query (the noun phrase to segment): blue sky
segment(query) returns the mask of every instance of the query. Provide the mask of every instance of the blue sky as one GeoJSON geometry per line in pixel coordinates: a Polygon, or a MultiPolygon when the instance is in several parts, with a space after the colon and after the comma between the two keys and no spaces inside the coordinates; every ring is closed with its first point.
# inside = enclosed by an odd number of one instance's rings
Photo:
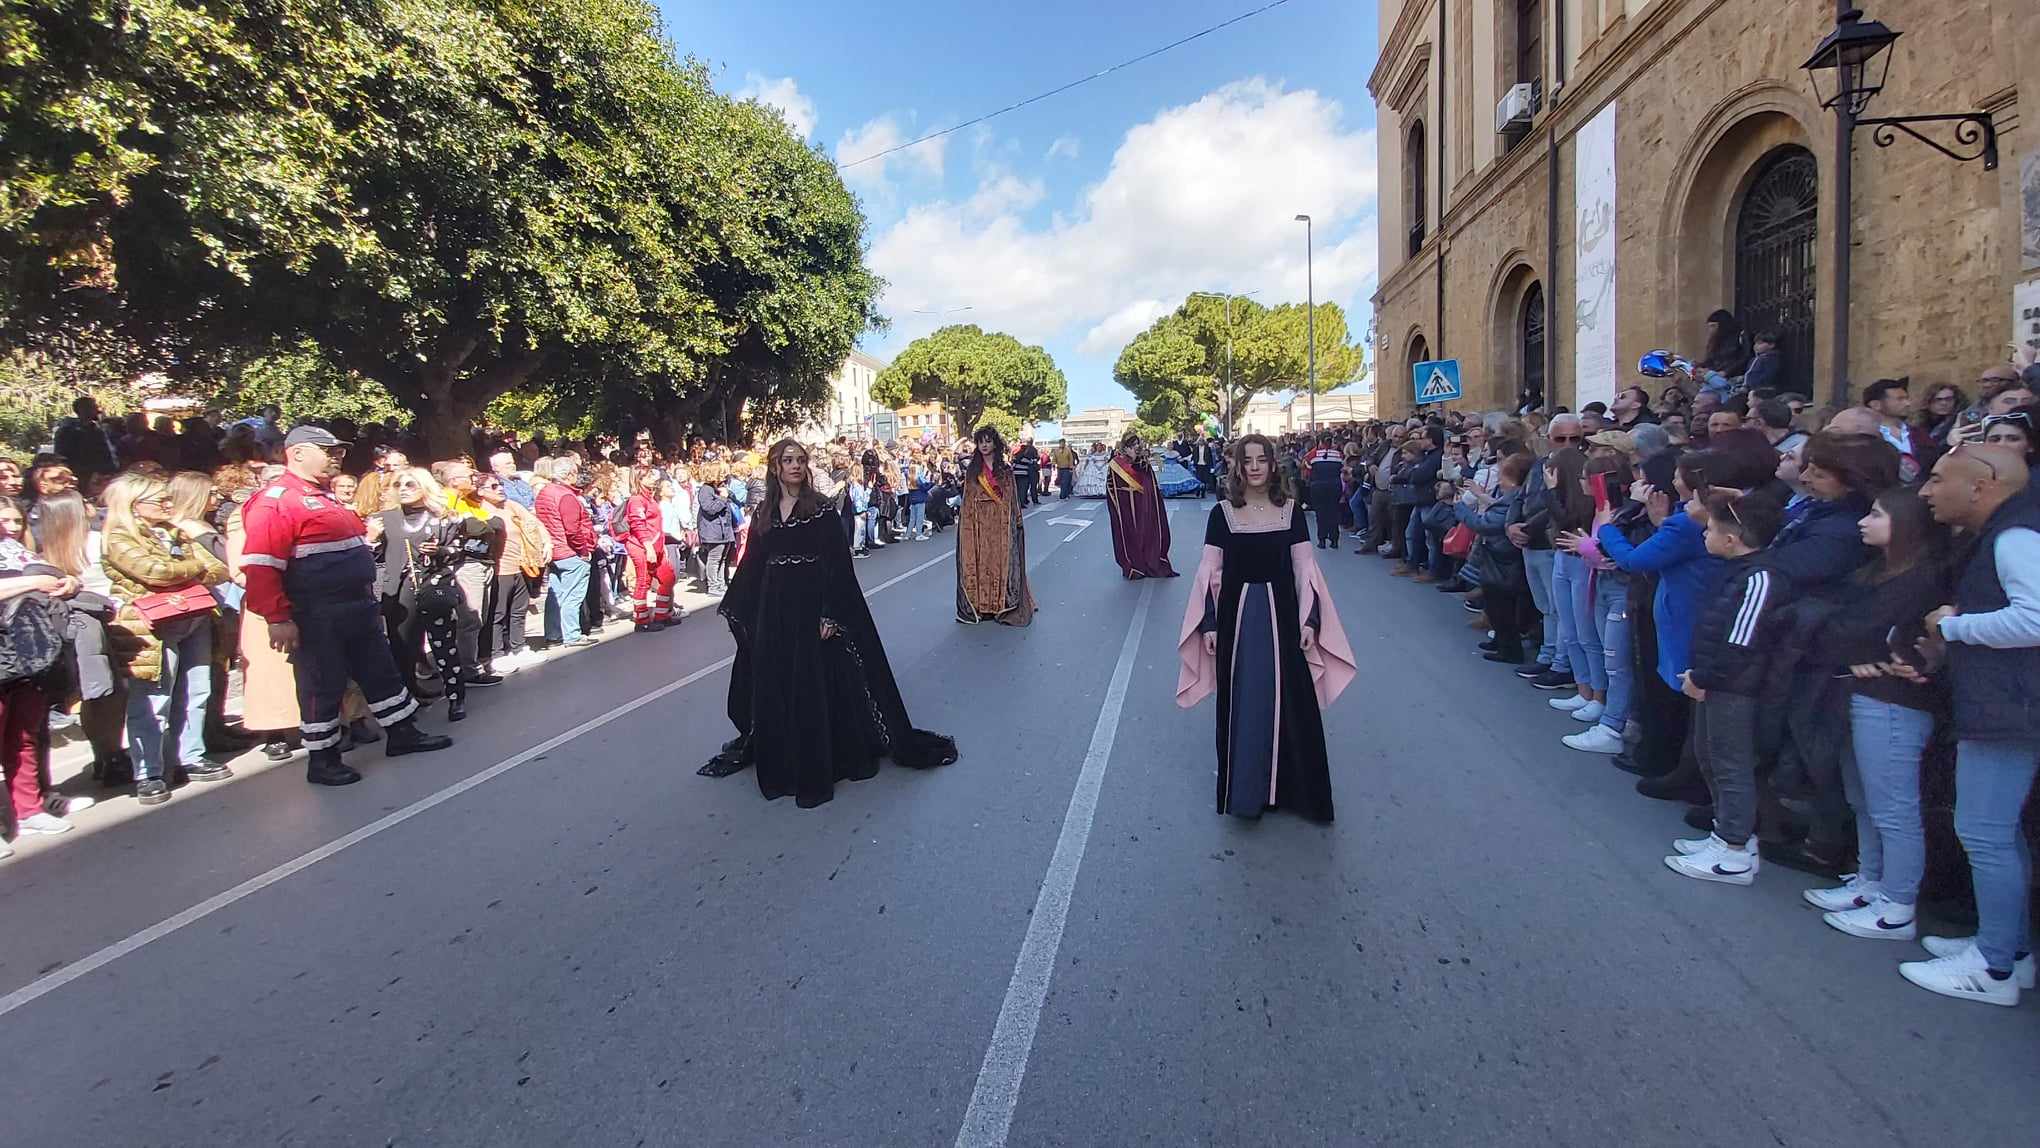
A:
{"type": "MultiPolygon", "coordinates": [[[[862,342],[883,357],[944,322],[973,322],[1049,348],[1069,380],[1071,408],[1133,404],[1110,377],[1119,346],[1192,290],[1259,290],[1257,301],[1302,301],[1305,293],[1303,211],[1314,216],[1317,296],[1346,306],[1356,339],[1363,335],[1377,261],[1373,111],[1365,86],[1376,47],[1375,4],[1347,0],[1289,0],[1288,4],[1048,100],[844,173],[870,218],[871,262],[891,283],[882,305],[893,327],[862,342]]],[[[678,49],[708,62],[719,88],[779,106],[823,153],[844,163],[1059,85],[1258,6],[1261,0],[1177,0],[1171,3],[1040,1],[1016,5],[798,0],[660,0],[678,49]]]]}

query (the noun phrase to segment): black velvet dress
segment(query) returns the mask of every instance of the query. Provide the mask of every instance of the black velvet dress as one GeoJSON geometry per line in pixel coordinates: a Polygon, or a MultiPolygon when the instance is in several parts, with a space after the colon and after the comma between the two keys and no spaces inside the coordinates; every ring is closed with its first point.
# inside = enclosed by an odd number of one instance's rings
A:
{"type": "Polygon", "coordinates": [[[854,571],[841,517],[831,508],[789,521],[777,521],[777,507],[766,508],[775,523],[751,544],[718,610],[729,623],[738,648],[732,670],[727,712],[740,735],[717,760],[755,766],[761,791],[768,799],[792,795],[802,808],[829,802],[835,781],[873,777],[883,756],[907,767],[926,768],[949,764],[958,758],[954,740],[912,726],[854,571]],[[839,633],[825,641],[819,634],[824,618],[833,621],[839,633]]]}
{"type": "MultiPolygon", "coordinates": [[[[1223,551],[1223,575],[1214,597],[1206,599],[1202,630],[1217,633],[1217,811],[1251,819],[1278,806],[1316,822],[1332,822],[1334,809],[1322,718],[1310,667],[1302,650],[1297,584],[1290,548],[1311,542],[1302,507],[1290,500],[1287,525],[1270,531],[1234,531],[1224,502],[1210,512],[1205,545],[1223,551]]],[[[1316,628],[1320,616],[1315,602],[1309,619],[1316,628]]]]}

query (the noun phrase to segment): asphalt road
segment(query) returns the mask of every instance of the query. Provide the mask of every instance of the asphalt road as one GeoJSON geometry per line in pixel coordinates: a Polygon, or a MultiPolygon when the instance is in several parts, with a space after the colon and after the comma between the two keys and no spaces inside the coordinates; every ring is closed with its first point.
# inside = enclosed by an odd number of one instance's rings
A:
{"type": "MultiPolygon", "coordinates": [[[[813,811],[762,801],[749,774],[713,782],[693,773],[723,739],[728,634],[706,614],[667,634],[619,640],[475,693],[455,751],[392,762],[359,750],[368,780],[337,792],[306,787],[293,765],[189,798],[0,866],[0,1142],[28,1145],[1235,1144],[2031,1144],[2040,1126],[2038,1003],[2007,1011],[1947,1001],[1910,988],[1893,969],[1917,949],[1841,937],[1799,900],[1800,875],[1772,868],[1750,889],[1694,885],[1661,866],[1679,810],[1635,797],[1625,776],[1556,742],[1578,726],[1469,651],[1476,638],[1452,599],[1389,578],[1377,560],[1325,556],[1362,675],[1327,716],[1340,820],[1324,828],[1279,815],[1251,825],[1213,814],[1212,711],[1174,708],[1174,646],[1188,580],[1128,585],[1112,565],[1102,506],[1055,504],[1028,524],[1039,616],[1029,631],[954,623],[948,541],[893,546],[858,566],[916,724],[957,735],[963,760],[930,774],[889,769],[813,811]]],[[[1194,569],[1207,504],[1177,504],[1177,568],[1194,569]]]]}

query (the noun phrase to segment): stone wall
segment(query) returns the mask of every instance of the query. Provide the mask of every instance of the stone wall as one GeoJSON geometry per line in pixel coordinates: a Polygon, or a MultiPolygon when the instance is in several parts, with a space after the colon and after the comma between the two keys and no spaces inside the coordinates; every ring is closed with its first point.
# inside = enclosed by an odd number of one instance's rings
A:
{"type": "MultiPolygon", "coordinates": [[[[1432,352],[1461,358],[1469,405],[1494,406],[1511,400],[1517,384],[1512,313],[1506,311],[1513,267],[1525,263],[1544,287],[1559,370],[1547,383],[1548,399],[1572,404],[1572,134],[1611,99],[1618,101],[1618,362],[1663,345],[1698,352],[1705,314],[1733,302],[1733,219],[1755,164],[1780,143],[1804,145],[1820,165],[1821,197],[1814,372],[1820,398],[1826,400],[1832,351],[1835,131],[1799,65],[1834,22],[1831,0],[1657,0],[1624,17],[1583,49],[1580,68],[1540,115],[1530,138],[1480,169],[1455,175],[1446,216],[1422,254],[1388,270],[1376,297],[1384,414],[1408,410],[1410,397],[1404,351],[1411,331],[1422,331],[1432,352]],[[1558,268],[1546,267],[1546,139],[1555,128],[1560,199],[1558,268]],[[1446,302],[1441,343],[1434,267],[1443,256],[1446,302]]],[[[1903,135],[1891,149],[1877,148],[1867,128],[1856,135],[1850,375],[1857,379],[1907,373],[1920,383],[1969,383],[1981,367],[2001,357],[2010,332],[2010,292],[2020,264],[2020,159],[2032,146],[2017,113],[2040,97],[2031,67],[2020,72],[2012,44],[2040,42],[2040,5],[2026,0],[1879,0],[1868,13],[1905,33],[1893,49],[1888,84],[1868,114],[1899,115],[1991,108],[1998,119],[2003,164],[1997,172],[1954,161],[1903,135]]],[[[1454,127],[1487,130],[1489,110],[1469,107],[1470,89],[1456,85],[1454,127]]],[[[1381,185],[1389,195],[1401,188],[1399,141],[1384,135],[1381,185]]],[[[1455,80],[1468,75],[1465,38],[1455,34],[1455,80]]],[[[1462,140],[1450,143],[1454,157],[1470,154],[1462,140]]]]}

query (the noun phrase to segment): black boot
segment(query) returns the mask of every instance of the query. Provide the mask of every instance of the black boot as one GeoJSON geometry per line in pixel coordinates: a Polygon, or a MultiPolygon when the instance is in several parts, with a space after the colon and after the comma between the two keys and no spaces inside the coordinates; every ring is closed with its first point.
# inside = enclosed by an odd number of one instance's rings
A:
{"type": "Polygon", "coordinates": [[[361,775],[342,761],[337,747],[310,751],[308,760],[307,782],[314,785],[338,787],[352,784],[362,780],[361,775]]]}
{"type": "Polygon", "coordinates": [[[414,753],[435,751],[450,747],[454,742],[449,736],[429,734],[419,729],[414,718],[392,724],[385,729],[385,753],[389,758],[414,753]]]}
{"type": "Polygon", "coordinates": [[[466,715],[464,697],[449,698],[446,709],[446,714],[448,722],[459,722],[464,720],[466,715]]]}
{"type": "Polygon", "coordinates": [[[726,777],[742,771],[750,766],[747,739],[741,735],[725,743],[718,754],[696,772],[701,776],[715,778],[726,777]]]}

